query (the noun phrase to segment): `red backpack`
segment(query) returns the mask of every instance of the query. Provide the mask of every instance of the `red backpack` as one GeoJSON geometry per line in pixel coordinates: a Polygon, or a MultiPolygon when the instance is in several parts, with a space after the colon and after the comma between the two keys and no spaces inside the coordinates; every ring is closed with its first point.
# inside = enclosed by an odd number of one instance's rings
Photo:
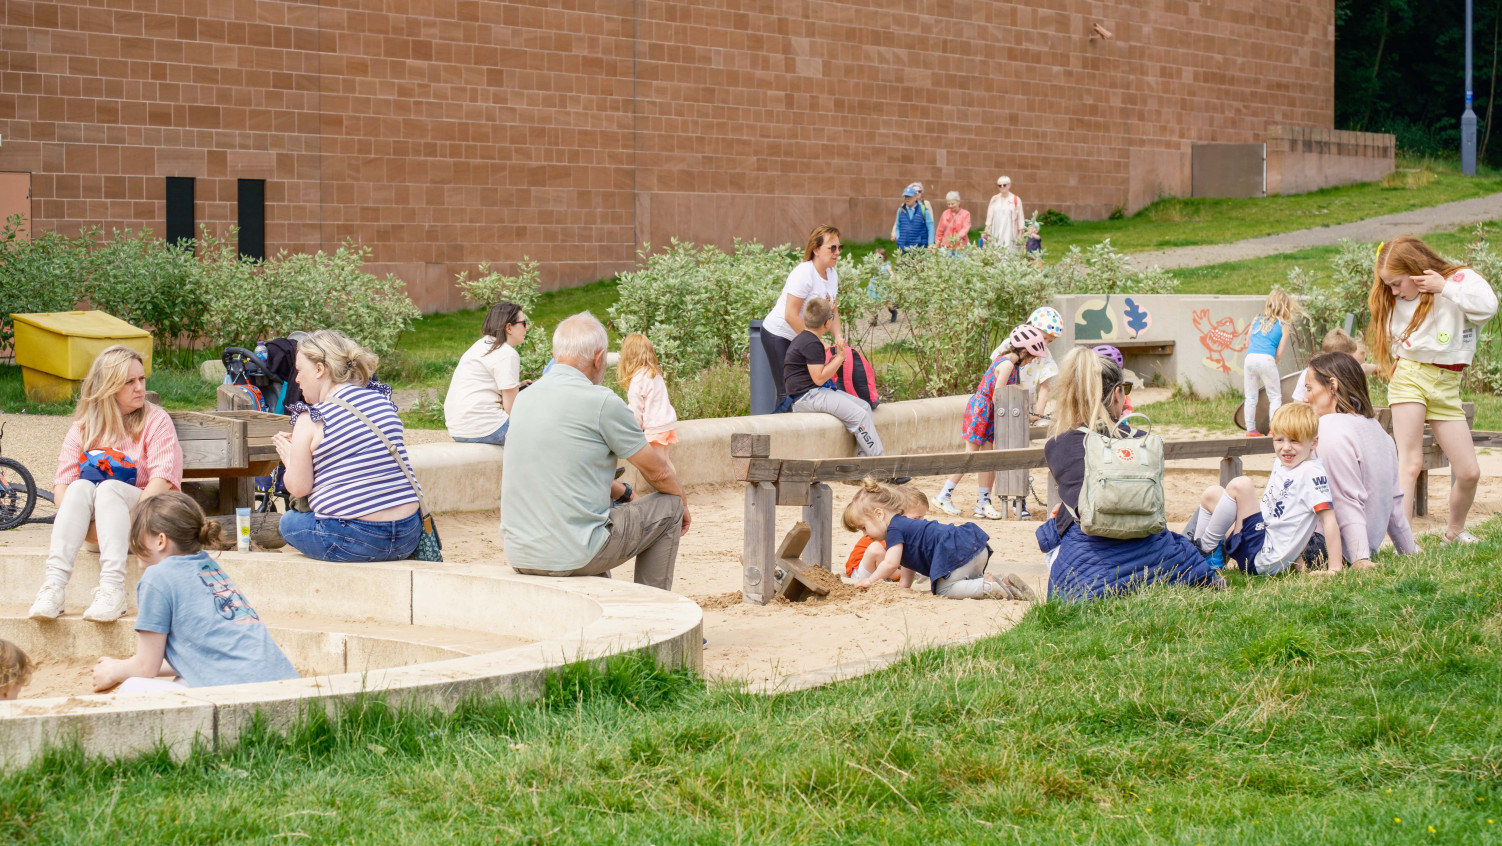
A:
{"type": "MultiPolygon", "coordinates": [[[[874,369],[868,359],[852,346],[840,370],[831,381],[838,389],[864,400],[874,408],[880,403],[874,375],[874,369]]],[[[826,349],[826,364],[833,356],[833,349],[826,349]]]]}

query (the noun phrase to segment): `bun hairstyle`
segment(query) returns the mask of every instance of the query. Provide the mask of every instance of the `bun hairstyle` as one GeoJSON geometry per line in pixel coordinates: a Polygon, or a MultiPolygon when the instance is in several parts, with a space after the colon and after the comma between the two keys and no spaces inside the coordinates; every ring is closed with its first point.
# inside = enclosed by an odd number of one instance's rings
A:
{"type": "Polygon", "coordinates": [[[180,554],[196,554],[205,546],[217,548],[222,540],[222,526],[217,522],[207,520],[202,509],[194,499],[179,491],[169,491],[140,501],[132,508],[130,550],[139,556],[144,551],[143,538],[164,534],[180,554]]]}
{"type": "Polygon", "coordinates": [[[1103,433],[1112,432],[1116,425],[1105,405],[1106,400],[1123,381],[1122,369],[1111,360],[1101,357],[1088,347],[1074,347],[1060,364],[1060,376],[1059,405],[1050,434],[1055,437],[1081,427],[1103,433]]]}
{"type": "Polygon", "coordinates": [[[517,316],[522,312],[521,306],[510,302],[503,301],[495,304],[489,309],[482,327],[482,337],[489,337],[493,339],[489,349],[482,355],[488,355],[506,343],[507,328],[516,321],[517,316]]]}
{"type": "Polygon", "coordinates": [[[360,387],[366,386],[374,375],[380,361],[375,354],[336,330],[321,329],[312,332],[298,342],[298,353],[302,355],[312,364],[321,364],[326,367],[334,384],[351,384],[360,387]]]}
{"type": "Polygon", "coordinates": [[[0,639],[0,693],[6,693],[17,687],[23,687],[30,681],[34,668],[34,664],[22,649],[11,641],[0,639]]]}
{"type": "Polygon", "coordinates": [[[1427,318],[1433,306],[1434,294],[1424,293],[1419,294],[1418,304],[1408,325],[1394,338],[1390,324],[1396,298],[1382,278],[1383,270],[1409,276],[1420,276],[1432,269],[1447,279],[1457,271],[1468,267],[1450,263],[1422,241],[1410,236],[1399,236],[1379,247],[1374,267],[1374,281],[1368,297],[1371,318],[1366,331],[1366,342],[1383,374],[1391,375],[1394,365],[1392,346],[1408,338],[1427,318]]]}
{"type": "Polygon", "coordinates": [[[123,439],[136,440],[142,435],[148,410],[148,403],[128,414],[122,415],[114,397],[129,381],[130,363],[135,362],[146,366],[142,354],[122,345],[113,345],[101,351],[91,364],[82,384],[75,417],[80,421],[82,445],[85,449],[113,446],[123,439]]]}
{"type": "Polygon", "coordinates": [[[1367,377],[1361,365],[1352,355],[1342,352],[1322,352],[1310,360],[1309,369],[1322,386],[1335,394],[1337,412],[1355,414],[1369,418],[1375,417],[1375,411],[1368,392],[1367,377]]]}
{"type": "Polygon", "coordinates": [[[821,224],[812,231],[807,240],[804,251],[804,261],[811,261],[816,251],[825,245],[826,241],[832,237],[840,237],[839,229],[827,224],[821,224]]]}
{"type": "Polygon", "coordinates": [[[861,482],[861,488],[846,506],[842,515],[842,524],[848,532],[862,532],[864,522],[876,508],[882,509],[889,515],[901,514],[911,504],[912,500],[908,493],[900,487],[881,482],[867,475],[861,482]]]}

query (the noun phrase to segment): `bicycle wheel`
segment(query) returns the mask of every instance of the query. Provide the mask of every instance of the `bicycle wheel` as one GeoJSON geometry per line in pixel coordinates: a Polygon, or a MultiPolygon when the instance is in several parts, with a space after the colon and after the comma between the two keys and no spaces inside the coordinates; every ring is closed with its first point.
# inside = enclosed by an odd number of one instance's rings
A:
{"type": "Polygon", "coordinates": [[[24,466],[14,459],[0,457],[0,530],[8,530],[24,524],[31,514],[38,498],[36,485],[31,473],[24,466]]]}

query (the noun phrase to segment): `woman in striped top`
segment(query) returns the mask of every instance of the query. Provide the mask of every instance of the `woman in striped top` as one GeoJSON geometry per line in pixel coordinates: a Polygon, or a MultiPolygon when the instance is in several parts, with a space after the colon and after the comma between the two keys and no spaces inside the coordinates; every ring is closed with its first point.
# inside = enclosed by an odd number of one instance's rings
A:
{"type": "Polygon", "coordinates": [[[413,552],[421,535],[418,494],[380,437],[355,414],[331,398],[348,403],[373,421],[406,461],[403,431],[389,387],[373,379],[378,357],[335,330],[317,330],[299,342],[296,360],[297,380],[306,402],[291,407],[293,432],[278,433],[273,440],[285,469],[285,487],[295,496],[308,496],[312,513],[287,512],[278,525],[283,538],[302,553],[316,559],[341,562],[401,561],[413,552]]]}

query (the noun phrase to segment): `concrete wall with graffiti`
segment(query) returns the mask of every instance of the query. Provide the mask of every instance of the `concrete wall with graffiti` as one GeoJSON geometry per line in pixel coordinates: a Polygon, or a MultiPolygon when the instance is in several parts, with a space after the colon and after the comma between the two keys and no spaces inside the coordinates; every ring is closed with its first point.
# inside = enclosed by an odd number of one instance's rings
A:
{"type": "MultiPolygon", "coordinates": [[[[1242,391],[1242,360],[1247,349],[1249,324],[1264,309],[1265,297],[1253,296],[1115,294],[1111,295],[1068,295],[1055,298],[1054,305],[1063,315],[1065,332],[1050,348],[1058,360],[1078,343],[1111,344],[1122,348],[1127,366],[1145,380],[1168,385],[1181,384],[1204,396],[1214,395],[1229,390],[1242,391]]],[[[1292,356],[1284,356],[1279,371],[1286,373],[1298,369],[1292,356]]]]}

